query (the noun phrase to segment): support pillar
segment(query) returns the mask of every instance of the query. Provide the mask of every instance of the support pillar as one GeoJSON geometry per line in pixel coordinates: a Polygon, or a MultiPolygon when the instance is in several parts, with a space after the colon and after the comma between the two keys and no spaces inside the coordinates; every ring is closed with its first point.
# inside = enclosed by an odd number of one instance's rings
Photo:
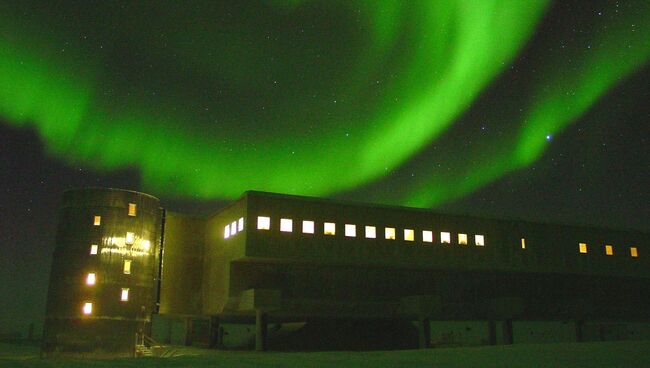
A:
{"type": "Polygon", "coordinates": [[[582,320],[577,320],[576,319],[575,324],[576,342],[580,342],[584,341],[584,331],[583,333],[584,327],[584,321],[582,320]]]}
{"type": "Polygon", "coordinates": [[[267,329],[267,315],[264,311],[260,309],[256,309],[256,321],[255,348],[256,351],[266,351],[267,329]]]}
{"type": "Polygon", "coordinates": [[[430,321],[428,318],[420,318],[419,323],[419,349],[426,349],[430,347],[431,340],[430,321]]]}
{"type": "Polygon", "coordinates": [[[513,324],[512,319],[507,319],[503,321],[503,343],[507,345],[511,345],[514,341],[513,336],[513,324]]]}
{"type": "Polygon", "coordinates": [[[220,320],[218,316],[211,316],[210,321],[210,330],[209,328],[210,334],[209,347],[213,349],[217,348],[220,346],[221,342],[220,340],[221,336],[219,336],[220,320]]]}
{"type": "Polygon", "coordinates": [[[497,332],[496,321],[492,320],[488,320],[488,339],[489,345],[497,345],[497,332]]]}

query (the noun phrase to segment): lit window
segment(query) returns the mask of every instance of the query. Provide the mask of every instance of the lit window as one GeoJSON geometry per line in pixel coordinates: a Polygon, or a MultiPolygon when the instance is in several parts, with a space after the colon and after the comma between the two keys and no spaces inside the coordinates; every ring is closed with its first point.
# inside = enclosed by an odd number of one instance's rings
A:
{"type": "Polygon", "coordinates": [[[85,304],[84,302],[83,308],[82,310],[84,315],[88,315],[92,314],[93,304],[90,302],[86,302],[85,304]]]}
{"type": "Polygon", "coordinates": [[[242,216],[240,219],[239,217],[238,224],[238,230],[239,232],[243,231],[244,227],[244,219],[242,216]]]}
{"type": "Polygon", "coordinates": [[[303,233],[314,234],[315,225],[314,227],[314,221],[304,220],[302,222],[302,231],[303,233]]]}
{"type": "Polygon", "coordinates": [[[478,246],[484,246],[485,244],[484,236],[482,235],[475,235],[475,245],[478,246]]]}
{"type": "Polygon", "coordinates": [[[142,240],[141,242],[141,246],[144,251],[149,251],[150,247],[150,241],[148,240],[142,240]]]}
{"type": "Polygon", "coordinates": [[[404,229],[404,240],[407,241],[414,241],[414,230],[412,229],[404,229]]]}
{"type": "Polygon", "coordinates": [[[612,245],[606,245],[605,248],[606,255],[610,256],[613,255],[613,249],[612,245]]]}
{"type": "Polygon", "coordinates": [[[429,242],[429,243],[433,242],[433,235],[432,231],[428,230],[423,230],[425,231],[422,231],[423,242],[429,242]]]}
{"type": "Polygon", "coordinates": [[[126,274],[131,274],[131,260],[125,260],[124,262],[123,269],[123,273],[126,274]]]}
{"type": "Polygon", "coordinates": [[[327,235],[335,235],[335,223],[324,222],[324,234],[327,235]]]}
{"type": "Polygon", "coordinates": [[[226,225],[224,229],[224,238],[227,239],[230,237],[230,225],[226,225]]]}
{"type": "Polygon", "coordinates": [[[467,234],[458,233],[458,243],[461,245],[467,245],[468,240],[467,238],[467,234]]]}
{"type": "Polygon", "coordinates": [[[231,231],[232,235],[235,235],[237,232],[237,221],[233,221],[231,224],[231,231]]]}
{"type": "Polygon", "coordinates": [[[98,251],[98,245],[92,244],[94,245],[91,245],[90,251],[90,255],[96,255],[98,251]]]}
{"type": "Polygon", "coordinates": [[[127,245],[131,245],[133,244],[135,240],[135,236],[133,232],[127,232],[126,235],[125,242],[127,245]]]}
{"type": "Polygon", "coordinates": [[[257,229],[260,230],[269,230],[270,228],[270,218],[268,217],[262,216],[258,216],[257,221],[257,229]]]}
{"type": "Polygon", "coordinates": [[[392,228],[388,227],[386,228],[385,229],[385,239],[391,240],[395,240],[396,236],[396,232],[395,228],[392,228]]]}
{"type": "Polygon", "coordinates": [[[588,252],[587,244],[585,243],[579,243],[579,252],[585,254],[588,252]]]}
{"type": "Polygon", "coordinates": [[[94,216],[94,226],[99,226],[101,223],[101,216],[96,216],[98,215],[94,216]]]}
{"type": "Polygon", "coordinates": [[[376,227],[374,226],[365,226],[365,237],[368,238],[375,239],[376,237],[376,227]]]}
{"type": "Polygon", "coordinates": [[[136,204],[132,203],[129,203],[128,206],[128,216],[136,216],[136,204]]]}
{"type": "Polygon", "coordinates": [[[638,257],[638,251],[636,247],[630,247],[630,253],[631,257],[635,257],[634,258],[638,257]]]}
{"type": "Polygon", "coordinates": [[[120,300],[123,301],[128,301],[129,299],[129,288],[122,288],[121,291],[121,295],[120,300]]]}
{"type": "Polygon", "coordinates": [[[345,236],[348,237],[356,237],[356,225],[352,224],[345,224],[345,236]]]}
{"type": "Polygon", "coordinates": [[[292,232],[292,219],[286,219],[282,218],[280,222],[280,231],[285,232],[292,232]]]}
{"type": "Polygon", "coordinates": [[[441,242],[441,243],[446,244],[450,244],[450,233],[448,232],[441,232],[440,236],[441,242]]]}
{"type": "Polygon", "coordinates": [[[96,274],[94,273],[88,273],[88,274],[86,278],[86,284],[89,285],[95,285],[96,281],[96,274]]]}
{"type": "Polygon", "coordinates": [[[526,245],[525,238],[521,238],[521,249],[526,249],[526,245]]]}

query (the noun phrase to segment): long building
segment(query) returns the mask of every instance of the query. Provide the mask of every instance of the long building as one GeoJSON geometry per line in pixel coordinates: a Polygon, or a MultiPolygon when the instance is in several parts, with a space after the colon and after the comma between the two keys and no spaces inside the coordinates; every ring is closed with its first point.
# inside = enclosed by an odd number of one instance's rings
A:
{"type": "Polygon", "coordinates": [[[146,345],[151,336],[170,342],[176,330],[182,331],[182,343],[225,346],[224,328],[238,324],[249,326],[250,340],[258,350],[265,350],[268,338],[288,323],[335,324],[339,321],[407,322],[415,332],[414,348],[446,342],[437,332],[442,324],[460,320],[479,328],[478,344],[510,343],[527,340],[520,327],[534,320],[548,339],[596,340],[633,338],[650,334],[650,292],[646,286],[650,275],[648,233],[491,219],[443,214],[423,209],[353,203],[316,198],[250,191],[209,217],[198,217],[164,210],[156,198],[139,192],[102,188],[72,190],[63,194],[48,299],[42,352],[48,356],[66,354],[133,355],[139,345],[146,345]]]}

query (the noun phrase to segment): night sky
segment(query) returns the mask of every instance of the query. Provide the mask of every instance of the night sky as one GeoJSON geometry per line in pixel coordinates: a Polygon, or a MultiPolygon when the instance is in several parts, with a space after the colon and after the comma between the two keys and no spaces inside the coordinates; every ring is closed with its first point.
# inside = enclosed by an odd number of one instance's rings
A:
{"type": "Polygon", "coordinates": [[[89,185],[140,190],[159,197],[167,209],[207,214],[250,189],[430,208],[450,213],[650,231],[650,1],[404,1],[269,1],[213,1],[202,5],[169,4],[167,8],[154,7],[154,3],[10,2],[0,4],[0,277],[0,332],[25,331],[31,321],[41,325],[54,242],[57,207],[62,191],[89,185]]]}

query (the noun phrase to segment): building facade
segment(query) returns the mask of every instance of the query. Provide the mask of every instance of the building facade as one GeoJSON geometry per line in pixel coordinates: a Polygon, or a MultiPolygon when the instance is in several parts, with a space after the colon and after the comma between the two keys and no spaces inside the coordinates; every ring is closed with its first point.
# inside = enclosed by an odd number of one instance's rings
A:
{"type": "Polygon", "coordinates": [[[371,205],[250,191],[212,216],[198,217],[163,210],[157,199],[142,193],[93,187],[64,193],[49,292],[43,351],[51,355],[68,352],[132,354],[139,333],[169,340],[174,323],[181,321],[185,344],[201,342],[211,346],[225,345],[224,325],[249,324],[251,341],[257,349],[265,349],[268,335],[278,334],[286,323],[330,324],[343,320],[376,322],[407,321],[415,333],[414,347],[445,343],[449,336],[437,333],[454,321],[464,321],[466,331],[482,331],[472,338],[478,344],[508,343],[531,340],[527,327],[540,323],[548,341],[569,334],[573,340],[632,338],[644,333],[650,316],[648,237],[647,233],[487,219],[443,214],[421,209],[371,205]]]}

